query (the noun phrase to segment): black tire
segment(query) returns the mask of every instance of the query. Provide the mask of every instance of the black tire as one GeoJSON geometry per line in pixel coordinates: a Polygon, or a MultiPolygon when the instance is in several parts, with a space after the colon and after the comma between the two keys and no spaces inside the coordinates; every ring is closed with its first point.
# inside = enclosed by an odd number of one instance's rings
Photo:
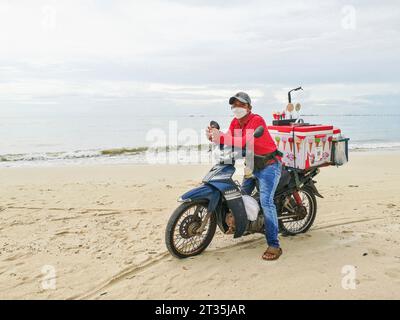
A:
{"type": "Polygon", "coordinates": [[[208,204],[208,200],[197,200],[190,202],[186,203],[182,203],[173,213],[169,219],[166,229],[165,236],[165,240],[168,251],[174,256],[178,258],[185,258],[197,255],[203,252],[208,246],[212,240],[216,230],[217,224],[215,215],[214,211],[210,216],[208,223],[208,228],[207,233],[204,239],[199,246],[194,250],[188,253],[180,251],[175,245],[174,238],[174,234],[176,226],[179,220],[184,213],[191,208],[197,206],[201,206],[207,208],[208,204]]]}
{"type": "Polygon", "coordinates": [[[311,211],[307,216],[307,220],[308,220],[305,226],[299,230],[298,231],[294,231],[287,228],[284,223],[280,219],[279,222],[279,226],[281,233],[285,236],[289,236],[304,233],[308,231],[311,227],[313,224],[316,217],[317,209],[317,203],[316,198],[314,192],[312,188],[308,186],[304,186],[300,191],[303,191],[309,198],[310,203],[312,208],[311,207],[311,211]]]}

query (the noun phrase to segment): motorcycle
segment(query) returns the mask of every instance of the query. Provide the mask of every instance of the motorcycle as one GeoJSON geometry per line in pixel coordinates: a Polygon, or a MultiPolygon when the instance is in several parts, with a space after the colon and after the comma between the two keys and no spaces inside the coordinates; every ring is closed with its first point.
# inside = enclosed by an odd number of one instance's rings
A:
{"type": "MultiPolygon", "coordinates": [[[[203,179],[201,185],[183,194],[179,199],[181,203],[169,219],[165,233],[165,240],[169,253],[178,258],[186,258],[200,254],[208,247],[215,234],[217,225],[224,234],[230,229],[226,221],[227,214],[232,214],[235,222],[234,238],[238,238],[249,234],[260,233],[264,234],[264,217],[260,203],[259,190],[257,185],[251,196],[258,202],[260,209],[255,221],[248,220],[243,199],[244,192],[241,188],[240,184],[231,179],[235,172],[235,161],[237,154],[230,152],[223,152],[220,161],[215,165],[211,169],[203,179]]],[[[280,232],[284,235],[294,235],[307,232],[314,222],[317,211],[316,196],[323,198],[315,187],[314,177],[321,171],[317,168],[312,168],[308,171],[283,166],[279,183],[274,196],[274,201],[277,211],[280,232]]],[[[255,139],[261,137],[265,129],[261,126],[255,130],[253,135],[255,139]]],[[[219,125],[212,120],[210,126],[219,129],[219,125]]]]}

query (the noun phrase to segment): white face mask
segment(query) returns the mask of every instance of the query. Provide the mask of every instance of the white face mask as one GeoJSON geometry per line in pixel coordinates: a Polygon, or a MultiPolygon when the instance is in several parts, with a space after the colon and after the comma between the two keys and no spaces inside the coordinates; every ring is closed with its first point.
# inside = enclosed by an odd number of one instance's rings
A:
{"type": "Polygon", "coordinates": [[[236,107],[232,109],[233,113],[235,117],[235,118],[240,119],[247,115],[247,110],[243,108],[237,107],[236,107]]]}

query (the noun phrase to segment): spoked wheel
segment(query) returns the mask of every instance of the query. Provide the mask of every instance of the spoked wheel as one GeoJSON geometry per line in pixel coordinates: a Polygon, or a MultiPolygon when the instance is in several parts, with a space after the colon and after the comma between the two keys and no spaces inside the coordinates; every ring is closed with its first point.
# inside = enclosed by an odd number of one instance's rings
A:
{"type": "Polygon", "coordinates": [[[298,205],[292,195],[289,200],[289,205],[294,209],[295,213],[286,212],[280,215],[279,223],[282,233],[286,235],[293,235],[306,232],[312,225],[315,219],[317,210],[317,204],[315,196],[312,189],[308,187],[304,187],[298,191],[299,195],[301,199],[302,205],[298,205]]]}
{"type": "Polygon", "coordinates": [[[180,258],[184,258],[200,254],[201,252],[205,250],[210,243],[215,233],[217,223],[216,222],[216,215],[207,211],[208,202],[203,200],[204,201],[196,201],[181,204],[174,212],[170,218],[167,225],[165,236],[166,245],[170,253],[176,257],[180,258]]]}

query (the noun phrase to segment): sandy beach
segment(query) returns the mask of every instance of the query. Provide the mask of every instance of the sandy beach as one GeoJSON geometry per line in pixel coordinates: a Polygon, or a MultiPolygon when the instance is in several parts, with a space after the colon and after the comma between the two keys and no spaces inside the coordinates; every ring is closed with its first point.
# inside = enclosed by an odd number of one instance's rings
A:
{"type": "MultiPolygon", "coordinates": [[[[132,165],[104,165],[26,168],[1,168],[0,217],[0,299],[253,299],[400,299],[400,156],[400,152],[351,152],[349,164],[339,168],[331,167],[322,169],[316,186],[325,199],[318,199],[318,213],[314,225],[308,233],[293,237],[281,237],[284,254],[278,262],[265,262],[260,258],[265,246],[263,235],[254,235],[235,240],[218,230],[210,246],[202,255],[181,261],[170,256],[164,245],[164,232],[167,220],[177,205],[176,199],[185,191],[197,185],[210,168],[206,165],[160,166],[132,165]],[[346,266],[354,266],[356,273],[356,289],[344,289],[342,283],[346,270],[346,266]]],[[[236,178],[241,179],[242,170],[238,169],[236,178]]]]}

